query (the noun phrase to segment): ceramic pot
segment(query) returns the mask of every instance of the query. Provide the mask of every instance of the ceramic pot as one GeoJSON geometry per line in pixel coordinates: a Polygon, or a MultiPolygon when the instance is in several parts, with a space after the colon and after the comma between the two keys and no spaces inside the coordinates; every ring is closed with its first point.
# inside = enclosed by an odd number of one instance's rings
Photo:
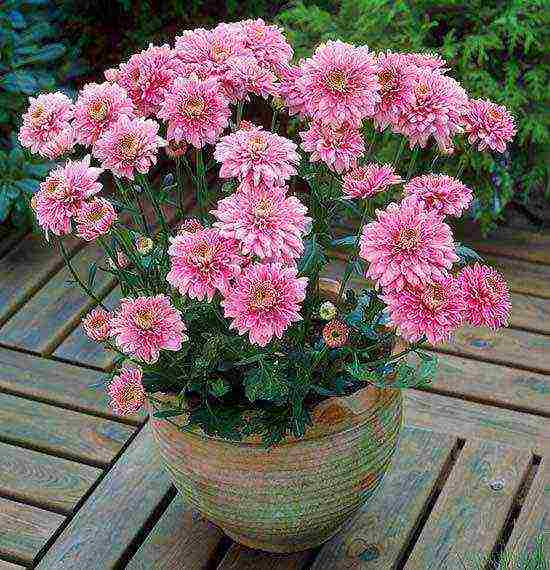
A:
{"type": "Polygon", "coordinates": [[[341,525],[373,495],[390,465],[402,426],[402,398],[400,390],[382,389],[371,386],[348,397],[328,399],[313,410],[314,423],[300,440],[288,438],[271,449],[252,439],[238,442],[208,436],[198,429],[182,430],[172,423],[151,417],[150,424],[162,460],[183,499],[237,542],[250,547],[279,553],[300,551],[318,546],[337,532],[341,525]]]}

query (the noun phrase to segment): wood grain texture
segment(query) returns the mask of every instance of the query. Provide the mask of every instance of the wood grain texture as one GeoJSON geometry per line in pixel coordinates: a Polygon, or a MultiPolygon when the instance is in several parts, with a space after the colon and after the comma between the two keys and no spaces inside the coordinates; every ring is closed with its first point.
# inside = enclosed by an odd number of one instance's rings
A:
{"type": "Polygon", "coordinates": [[[550,376],[542,374],[520,370],[506,366],[494,364],[447,354],[438,354],[439,364],[435,380],[429,389],[440,391],[452,396],[461,396],[482,400],[482,403],[495,403],[502,405],[545,414],[550,414],[550,376]]]}
{"type": "MultiPolygon", "coordinates": [[[[99,385],[104,378],[103,373],[18,352],[0,347],[0,389],[6,390],[32,398],[63,405],[79,410],[97,413],[114,418],[118,417],[108,405],[109,399],[103,386],[99,385]]],[[[138,424],[144,421],[145,414],[133,416],[124,416],[125,421],[138,424]]]]}
{"type": "Polygon", "coordinates": [[[0,570],[24,570],[25,567],[5,561],[0,559],[0,570]]]}
{"type": "Polygon", "coordinates": [[[119,559],[171,487],[168,477],[161,469],[154,452],[149,430],[144,428],[98,486],[94,492],[63,531],[38,565],[39,570],[74,570],[78,568],[89,570],[107,570],[115,567],[119,559]]]}
{"type": "Polygon", "coordinates": [[[96,468],[19,447],[0,443],[0,493],[11,498],[65,514],[69,513],[93,484],[102,472],[96,468]]]}
{"type": "Polygon", "coordinates": [[[114,421],[96,417],[69,410],[61,410],[54,406],[6,394],[0,394],[0,439],[11,444],[27,446],[37,450],[43,450],[53,454],[102,466],[108,465],[136,428],[114,421]]]}
{"type": "Polygon", "coordinates": [[[514,327],[523,328],[536,332],[540,332],[546,334],[550,334],[550,299],[543,299],[523,294],[511,293],[511,302],[512,306],[510,320],[510,326],[514,327]]]}
{"type": "Polygon", "coordinates": [[[10,557],[27,564],[31,563],[38,552],[66,518],[61,515],[5,499],[0,497],[0,556],[10,557]]]}
{"type": "Polygon", "coordinates": [[[457,398],[412,389],[405,391],[404,400],[405,421],[407,425],[431,429],[437,432],[449,433],[467,439],[475,438],[494,441],[532,451],[535,454],[541,455],[550,437],[550,420],[534,415],[467,401],[457,398]]]}
{"type": "MultiPolygon", "coordinates": [[[[75,285],[67,285],[72,278],[67,268],[63,268],[14,315],[0,330],[0,342],[6,345],[34,351],[48,355],[77,324],[81,317],[94,303],[75,285]]],[[[91,263],[104,261],[104,251],[100,248],[91,244],[75,255],[72,261],[75,269],[85,282],[91,263]]],[[[100,297],[104,296],[114,284],[114,278],[109,274],[98,270],[93,291],[100,297]]]]}
{"type": "Polygon", "coordinates": [[[278,554],[273,554],[247,548],[238,544],[234,544],[228,551],[220,564],[216,570],[301,570],[307,567],[307,565],[312,556],[311,551],[306,551],[288,555],[278,554]]]}
{"type": "Polygon", "coordinates": [[[342,531],[324,545],[315,560],[311,570],[350,570],[392,568],[399,558],[435,484],[456,442],[456,438],[426,430],[405,428],[402,435],[399,448],[395,456],[393,464],[381,488],[376,495],[342,531]]]}
{"type": "Polygon", "coordinates": [[[529,452],[491,442],[467,442],[460,455],[419,537],[405,566],[406,570],[424,570],[428,568],[445,568],[449,570],[463,570],[466,561],[478,556],[485,563],[489,558],[511,508],[514,498],[527,471],[531,457],[529,452]],[[496,482],[504,485],[501,489],[494,489],[491,485],[496,482]]]}
{"type": "Polygon", "coordinates": [[[151,531],[142,545],[126,566],[127,570],[194,570],[205,568],[215,551],[223,535],[219,529],[196,513],[192,512],[183,502],[180,497],[176,496],[151,531]]]}
{"type": "MultiPolygon", "coordinates": [[[[105,369],[111,365],[116,357],[116,353],[105,350],[102,344],[90,341],[83,331],[81,326],[78,326],[57,348],[53,354],[56,357],[62,358],[76,363],[80,363],[105,369]]],[[[108,308],[114,308],[118,305],[121,295],[121,290],[117,287],[105,298],[104,303],[108,308]]]]}
{"type": "MultiPolygon", "coordinates": [[[[52,250],[51,246],[45,243],[42,237],[29,234],[16,246],[0,260],[0,273],[2,285],[0,289],[0,323],[5,322],[6,318],[44,283],[52,275],[62,267],[63,261],[57,252],[52,250]]],[[[70,251],[74,251],[77,242],[72,242],[69,247],[70,251]]]]}

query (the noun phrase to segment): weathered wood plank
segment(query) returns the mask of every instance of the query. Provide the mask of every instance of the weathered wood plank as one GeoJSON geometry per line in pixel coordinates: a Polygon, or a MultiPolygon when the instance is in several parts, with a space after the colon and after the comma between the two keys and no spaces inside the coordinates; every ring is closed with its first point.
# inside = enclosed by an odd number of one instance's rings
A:
{"type": "Polygon", "coordinates": [[[65,409],[61,410],[54,406],[6,394],[0,394],[0,439],[6,442],[52,453],[58,455],[102,466],[108,465],[136,428],[114,421],[96,417],[65,409]]]}
{"type": "Polygon", "coordinates": [[[550,267],[546,265],[532,263],[520,260],[510,259],[489,255],[485,255],[484,260],[502,273],[511,291],[531,295],[539,296],[548,299],[550,298],[550,267]]]}
{"type": "Polygon", "coordinates": [[[0,559],[0,570],[24,570],[25,567],[5,561],[0,559]]]}
{"type": "MultiPolygon", "coordinates": [[[[58,347],[53,354],[56,357],[62,358],[73,362],[80,363],[106,369],[112,364],[116,356],[116,353],[105,350],[102,344],[89,340],[83,331],[81,326],[78,326],[58,347]]],[[[108,308],[114,308],[118,305],[121,295],[120,289],[117,286],[103,301],[108,308]]]]}
{"type": "MultiPolygon", "coordinates": [[[[67,268],[63,268],[0,329],[0,341],[6,345],[49,354],[59,343],[77,324],[82,315],[93,305],[93,301],[84,294],[78,286],[67,286],[72,278],[67,268]]],[[[91,244],[75,255],[72,261],[75,269],[85,282],[91,263],[101,263],[104,259],[104,251],[100,248],[91,244]]],[[[98,270],[93,290],[100,297],[104,296],[115,283],[112,275],[98,270]]]]}
{"type": "Polygon", "coordinates": [[[106,570],[114,567],[134,538],[162,500],[170,488],[169,479],[158,463],[149,431],[144,428],[113,467],[63,531],[38,565],[40,570],[72,570],[79,568],[90,570],[106,570]]]}
{"type": "Polygon", "coordinates": [[[501,365],[493,364],[447,354],[438,354],[439,366],[435,380],[429,389],[440,391],[452,396],[458,395],[481,400],[487,403],[496,403],[502,405],[541,413],[550,414],[550,376],[521,370],[501,365]]]}
{"type": "Polygon", "coordinates": [[[411,389],[404,392],[405,404],[405,423],[411,426],[431,429],[435,431],[457,435],[466,439],[476,438],[493,441],[529,450],[538,455],[542,455],[550,436],[550,420],[539,416],[462,400],[462,399],[411,389]]]}
{"type": "MultiPolygon", "coordinates": [[[[114,418],[118,417],[108,405],[108,397],[104,388],[96,385],[104,379],[104,374],[72,365],[29,355],[0,347],[0,389],[42,400],[67,406],[78,410],[97,413],[114,418]]],[[[145,414],[137,416],[125,416],[123,420],[137,424],[143,422],[145,414]]]]}
{"type": "Polygon", "coordinates": [[[513,530],[504,552],[503,558],[517,563],[517,568],[527,567],[525,560],[532,556],[544,534],[544,548],[547,562],[550,562],[550,538],[549,534],[550,524],[550,475],[548,462],[544,457],[538,468],[537,474],[531,484],[530,490],[525,498],[518,518],[515,522],[513,530]]]}
{"type": "Polygon", "coordinates": [[[12,228],[8,229],[3,226],[0,229],[0,257],[4,256],[11,250],[15,248],[23,239],[28,232],[25,230],[16,230],[12,228]]]}
{"type": "MultiPolygon", "coordinates": [[[[300,570],[307,567],[308,562],[312,558],[312,554],[308,551],[285,555],[281,554],[273,554],[247,548],[237,544],[233,544],[218,567],[218,570],[300,570]]],[[[191,565],[188,570],[191,570],[191,565]]]]}
{"type": "Polygon", "coordinates": [[[222,531],[196,513],[192,512],[177,495],[170,504],[137,552],[126,566],[127,570],[192,570],[204,568],[212,557],[223,535],[222,531]]]}
{"type": "Polygon", "coordinates": [[[312,566],[312,570],[352,570],[376,568],[393,568],[400,557],[434,486],[456,442],[455,437],[420,429],[405,428],[391,468],[386,477],[381,488],[374,497],[345,528],[323,546],[312,566]]]}
{"type": "Polygon", "coordinates": [[[481,567],[488,559],[503,527],[517,492],[530,464],[531,456],[529,452],[491,442],[467,442],[420,535],[405,566],[406,570],[424,570],[428,568],[446,568],[450,570],[463,569],[466,561],[479,558],[481,567]]]}
{"type": "Polygon", "coordinates": [[[550,373],[550,336],[512,329],[502,329],[496,332],[483,328],[463,327],[456,331],[450,341],[442,345],[438,345],[436,349],[458,355],[463,355],[500,364],[503,364],[545,373],[550,373]]]}
{"type": "MultiPolygon", "coordinates": [[[[16,246],[0,260],[0,274],[2,278],[2,285],[0,289],[0,323],[2,323],[28,298],[51,276],[62,267],[63,261],[59,254],[39,236],[29,234],[16,246]]],[[[76,241],[69,246],[69,251],[75,251],[76,241]]]]}
{"type": "Polygon", "coordinates": [[[46,511],[30,506],[0,498],[0,556],[10,557],[27,564],[31,564],[35,556],[66,518],[58,514],[46,511]]]}
{"type": "Polygon", "coordinates": [[[96,468],[23,448],[0,443],[0,491],[3,495],[41,507],[59,512],[63,514],[68,514],[98,478],[102,471],[96,468]]]}

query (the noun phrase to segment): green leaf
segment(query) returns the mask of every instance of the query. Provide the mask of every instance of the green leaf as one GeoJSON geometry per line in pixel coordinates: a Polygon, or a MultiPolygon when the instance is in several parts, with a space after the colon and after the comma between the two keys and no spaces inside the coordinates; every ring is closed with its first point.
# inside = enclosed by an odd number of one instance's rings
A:
{"type": "Polygon", "coordinates": [[[303,257],[300,260],[298,264],[299,273],[306,276],[321,271],[324,266],[328,262],[322,247],[317,241],[314,233],[311,238],[305,242],[305,249],[303,257]]]}
{"type": "Polygon", "coordinates": [[[90,290],[93,290],[94,283],[97,271],[97,265],[95,262],[90,265],[88,276],[87,285],[90,290]]]}
{"type": "Polygon", "coordinates": [[[28,194],[33,194],[37,192],[39,188],[39,181],[32,179],[24,179],[20,180],[17,180],[14,184],[15,187],[28,194]]]}
{"type": "Polygon", "coordinates": [[[357,236],[353,235],[348,236],[336,239],[331,242],[332,247],[354,247],[357,240],[357,236]]]}
{"type": "Polygon", "coordinates": [[[64,45],[60,43],[51,43],[40,48],[33,53],[27,56],[22,58],[17,61],[17,67],[20,67],[24,65],[39,63],[45,63],[57,60],[65,54],[66,49],[64,45]]]}
{"type": "Polygon", "coordinates": [[[216,397],[222,397],[227,394],[230,390],[230,385],[222,378],[217,378],[209,383],[209,392],[216,397]]]}
{"type": "Polygon", "coordinates": [[[22,13],[16,10],[8,12],[7,16],[10,21],[12,25],[15,29],[20,29],[25,28],[26,24],[25,18],[22,13]]]}
{"type": "Polygon", "coordinates": [[[37,90],[38,86],[37,82],[33,74],[20,70],[7,73],[0,81],[0,85],[7,91],[13,93],[21,92],[28,95],[32,95],[37,90]]]}
{"type": "Polygon", "coordinates": [[[483,258],[476,252],[472,249],[457,242],[455,249],[456,254],[461,258],[461,263],[466,263],[470,260],[483,261],[483,258]]]}
{"type": "Polygon", "coordinates": [[[183,411],[179,409],[167,409],[163,410],[157,411],[152,416],[158,419],[165,419],[167,418],[179,416],[183,414],[183,411]]]}
{"type": "Polygon", "coordinates": [[[257,400],[268,400],[274,402],[280,402],[285,401],[289,393],[289,386],[286,380],[282,375],[277,366],[267,363],[260,368],[249,371],[245,376],[243,383],[245,388],[245,394],[249,401],[253,402],[257,400]]]}

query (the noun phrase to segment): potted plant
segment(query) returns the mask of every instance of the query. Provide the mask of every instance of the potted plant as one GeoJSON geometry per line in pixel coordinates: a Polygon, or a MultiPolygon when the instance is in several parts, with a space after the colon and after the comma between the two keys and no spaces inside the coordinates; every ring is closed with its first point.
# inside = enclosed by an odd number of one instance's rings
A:
{"type": "Polygon", "coordinates": [[[181,33],[174,46],[151,46],[105,74],[106,81],[86,85],[73,102],[60,92],[32,98],[20,132],[20,143],[47,157],[74,156],[50,172],[32,201],[40,227],[60,249],[76,281],[98,304],[82,321],[87,335],[118,355],[106,385],[116,412],[134,413],[147,404],[151,428],[166,467],[185,499],[239,542],[266,550],[288,552],[316,546],[332,535],[373,494],[389,466],[402,424],[402,389],[431,382],[436,358],[423,346],[445,342],[462,324],[498,328],[506,323],[510,306],[506,283],[495,270],[477,262],[475,253],[455,242],[447,218],[463,214],[472,199],[472,191],[444,168],[444,157],[453,152],[453,140],[462,134],[481,148],[502,152],[515,131],[507,110],[488,101],[470,100],[459,84],[448,75],[445,62],[430,54],[379,53],[337,41],[320,45],[312,57],[292,65],[292,50],[277,27],[253,20],[181,33]],[[102,245],[108,262],[82,277],[74,271],[63,244],[68,235],[102,245]],[[414,164],[401,165],[400,156],[406,143],[440,158],[441,172],[412,176],[414,164]],[[115,274],[124,297],[112,311],[94,293],[93,280],[96,270],[115,274]],[[380,165],[376,149],[381,138],[397,141],[393,158],[380,165]],[[357,214],[361,221],[354,235],[341,235],[340,220],[357,214]],[[337,280],[322,277],[330,262],[337,262],[337,280]],[[99,196],[107,175],[114,181],[114,192],[99,196]],[[349,287],[355,277],[367,277],[360,286],[349,287]],[[188,214],[187,200],[194,196],[194,214],[188,214]],[[163,165],[156,159],[164,148],[163,165]]]}

